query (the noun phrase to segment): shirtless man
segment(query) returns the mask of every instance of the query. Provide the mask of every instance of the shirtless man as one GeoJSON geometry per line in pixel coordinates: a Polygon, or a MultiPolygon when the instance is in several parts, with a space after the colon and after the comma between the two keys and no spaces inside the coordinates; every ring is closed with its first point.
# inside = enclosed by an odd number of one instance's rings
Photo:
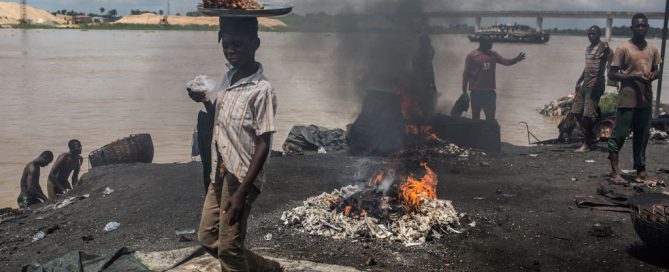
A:
{"type": "Polygon", "coordinates": [[[73,189],[68,181],[68,177],[72,174],[71,185],[76,186],[78,182],[78,176],[83,159],[80,155],[82,151],[82,147],[79,140],[73,139],[68,142],[69,151],[61,154],[53,165],[48,178],[47,186],[49,198],[54,198],[63,194],[67,190],[73,189]]]}
{"type": "Polygon", "coordinates": [[[37,158],[26,165],[23,172],[20,184],[21,192],[17,199],[18,204],[21,209],[24,209],[32,205],[40,203],[47,200],[47,196],[43,192],[39,183],[40,168],[48,165],[53,159],[53,153],[50,151],[44,151],[37,158]]]}

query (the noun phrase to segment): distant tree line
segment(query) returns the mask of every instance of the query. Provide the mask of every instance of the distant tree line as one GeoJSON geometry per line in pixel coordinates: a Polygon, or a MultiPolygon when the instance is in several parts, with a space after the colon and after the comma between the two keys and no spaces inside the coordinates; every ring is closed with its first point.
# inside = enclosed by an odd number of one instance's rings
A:
{"type": "Polygon", "coordinates": [[[72,10],[65,10],[67,9],[57,10],[58,11],[51,13],[55,15],[60,14],[74,16],[79,16],[86,15],[94,17],[116,18],[118,15],[118,11],[115,9],[106,10],[105,8],[101,7],[100,10],[100,14],[92,13],[79,12],[72,10]]]}
{"type": "MultiPolygon", "coordinates": [[[[555,28],[548,30],[551,34],[564,35],[580,35],[584,36],[587,35],[587,30],[583,29],[562,29],[555,28]]],[[[612,36],[625,36],[632,37],[632,32],[629,26],[616,26],[612,28],[612,36]]],[[[647,37],[656,38],[662,38],[662,28],[654,27],[650,27],[648,31],[647,37]]],[[[603,36],[606,28],[602,28],[603,36]]]]}

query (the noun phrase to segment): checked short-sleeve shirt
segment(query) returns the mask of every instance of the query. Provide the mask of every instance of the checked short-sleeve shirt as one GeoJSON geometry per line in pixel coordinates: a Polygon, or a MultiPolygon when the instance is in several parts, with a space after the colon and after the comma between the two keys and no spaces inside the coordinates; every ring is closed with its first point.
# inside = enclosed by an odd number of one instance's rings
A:
{"type": "MultiPolygon", "coordinates": [[[[232,77],[236,71],[233,67],[227,72],[216,96],[215,109],[215,117],[212,141],[212,165],[216,166],[217,152],[221,155],[221,162],[227,171],[233,174],[241,183],[245,177],[249,168],[251,159],[255,151],[255,137],[267,133],[272,133],[276,131],[275,117],[277,101],[273,88],[263,73],[263,69],[261,65],[257,72],[231,85],[232,77]]],[[[261,190],[263,179],[263,172],[255,184],[257,188],[261,190]]],[[[212,167],[212,181],[215,182],[216,167],[212,167]]]]}

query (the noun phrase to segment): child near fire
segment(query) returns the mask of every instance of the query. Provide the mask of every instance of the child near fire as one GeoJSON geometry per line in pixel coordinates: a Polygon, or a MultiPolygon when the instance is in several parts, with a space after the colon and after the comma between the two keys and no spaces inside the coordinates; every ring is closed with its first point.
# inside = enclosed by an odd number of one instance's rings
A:
{"type": "Polygon", "coordinates": [[[203,102],[208,112],[215,114],[213,127],[212,150],[212,180],[204,202],[198,234],[198,240],[209,253],[218,258],[223,271],[283,271],[278,263],[264,258],[253,253],[244,246],[247,224],[252,204],[261,192],[263,179],[261,173],[271,146],[271,137],[275,129],[276,96],[272,87],[263,74],[262,65],[255,60],[255,53],[261,43],[258,37],[258,23],[256,18],[229,18],[221,17],[219,37],[229,69],[217,94],[211,97],[216,101],[210,101],[205,93],[188,90],[189,95],[195,102],[203,102]]]}

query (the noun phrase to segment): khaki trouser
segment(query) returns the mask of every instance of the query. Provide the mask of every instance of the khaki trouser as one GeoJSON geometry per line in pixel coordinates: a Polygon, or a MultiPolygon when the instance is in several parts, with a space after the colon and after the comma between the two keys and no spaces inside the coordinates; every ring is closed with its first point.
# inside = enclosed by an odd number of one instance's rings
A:
{"type": "Polygon", "coordinates": [[[240,184],[238,180],[235,176],[224,170],[224,167],[219,167],[215,179],[215,183],[210,184],[205,199],[202,211],[201,220],[198,232],[198,239],[202,246],[211,254],[219,259],[223,271],[279,271],[279,265],[276,261],[267,260],[262,257],[255,254],[244,247],[248,219],[252,204],[259,194],[259,191],[253,186],[248,194],[244,211],[240,221],[231,226],[228,225],[229,216],[224,212],[225,204],[234,193],[240,184]]]}

